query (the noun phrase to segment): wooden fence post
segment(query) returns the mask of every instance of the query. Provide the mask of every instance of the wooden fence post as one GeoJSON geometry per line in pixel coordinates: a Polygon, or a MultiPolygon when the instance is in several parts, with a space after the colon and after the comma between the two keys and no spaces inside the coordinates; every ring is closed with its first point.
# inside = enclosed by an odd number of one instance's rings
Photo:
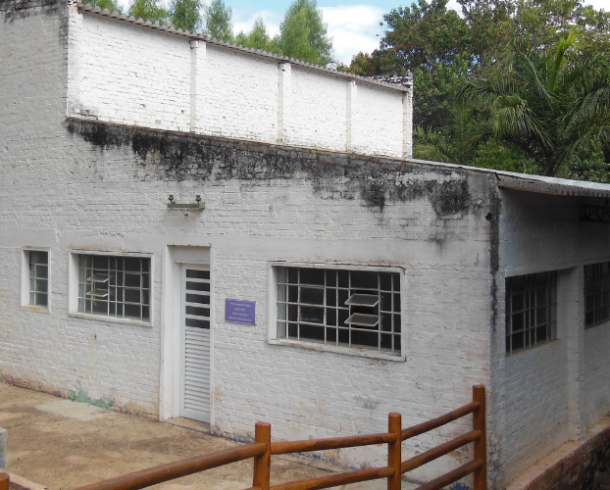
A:
{"type": "Polygon", "coordinates": [[[392,443],[388,443],[388,466],[395,469],[395,474],[387,479],[387,490],[401,490],[401,465],[402,463],[401,448],[402,443],[401,438],[402,425],[401,418],[401,414],[393,412],[389,414],[388,421],[388,432],[396,435],[396,442],[392,443]]]}
{"type": "Polygon", "coordinates": [[[1,472],[0,473],[0,490],[9,490],[9,487],[10,479],[8,474],[1,472]]]}
{"type": "Polygon", "coordinates": [[[473,401],[480,403],[480,407],[473,412],[473,430],[479,430],[483,434],[479,440],[474,441],[474,456],[475,460],[482,461],[482,465],[474,474],[474,490],[487,490],[487,460],[486,437],[486,412],[485,389],[484,385],[475,385],[473,388],[473,401]]]}
{"type": "Polygon", "coordinates": [[[256,422],[255,429],[255,441],[265,443],[267,446],[266,452],[260,456],[254,457],[253,486],[258,487],[262,490],[269,490],[270,486],[270,467],[271,445],[271,424],[264,422],[256,422]]]}

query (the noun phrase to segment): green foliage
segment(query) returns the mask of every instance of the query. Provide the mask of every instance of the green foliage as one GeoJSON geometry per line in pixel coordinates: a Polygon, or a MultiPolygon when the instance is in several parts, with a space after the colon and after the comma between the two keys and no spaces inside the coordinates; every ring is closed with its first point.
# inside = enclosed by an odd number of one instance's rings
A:
{"type": "Polygon", "coordinates": [[[111,0],[91,0],[87,2],[91,5],[99,7],[102,9],[106,9],[112,12],[115,11],[122,14],[122,9],[115,1],[111,0]]]}
{"type": "Polygon", "coordinates": [[[207,36],[227,42],[234,42],[243,46],[283,55],[318,64],[325,65],[331,62],[332,43],[327,36],[326,26],[323,22],[321,11],[317,7],[315,0],[295,0],[288,10],[281,25],[281,35],[272,38],[268,33],[261,17],[256,19],[252,29],[249,33],[241,32],[234,37],[231,22],[232,10],[224,4],[224,0],[212,0],[208,6],[204,5],[202,0],[173,0],[169,14],[161,10],[157,0],[135,0],[130,9],[130,15],[136,15],[146,20],[161,20],[169,16],[170,23],[175,27],[190,31],[202,31],[207,36]]]}
{"type": "Polygon", "coordinates": [[[541,172],[546,175],[554,175],[569,166],[571,161],[584,151],[610,145],[610,56],[604,53],[584,57],[576,48],[576,34],[573,30],[568,36],[559,39],[556,44],[540,50],[524,52],[516,49],[509,49],[489,76],[472,81],[465,85],[461,93],[463,99],[478,104],[489,113],[493,134],[498,140],[510,142],[539,164],[541,172]]]}
{"type": "Polygon", "coordinates": [[[270,38],[263,21],[261,17],[258,17],[255,21],[252,30],[247,34],[240,32],[237,36],[235,40],[236,43],[246,47],[263,50],[273,53],[280,54],[279,37],[270,38]]]}
{"type": "Polygon", "coordinates": [[[206,6],[205,11],[205,34],[213,38],[227,42],[233,42],[233,34],[231,22],[232,12],[231,7],[226,7],[223,0],[212,0],[209,6],[206,6]]]}
{"type": "Polygon", "coordinates": [[[535,160],[531,159],[518,148],[506,143],[502,143],[496,139],[490,138],[476,148],[473,161],[471,163],[472,166],[524,173],[536,174],[540,173],[539,168],[535,160]]]}
{"type": "Polygon", "coordinates": [[[422,126],[417,126],[414,132],[414,156],[421,159],[468,165],[474,164],[476,150],[480,142],[486,137],[489,132],[487,126],[479,124],[467,105],[452,107],[449,111],[449,123],[440,131],[434,131],[429,128],[426,129],[422,126]]]}
{"type": "Polygon", "coordinates": [[[417,68],[430,69],[438,63],[449,65],[456,61],[456,57],[461,57],[472,52],[468,27],[464,19],[460,18],[454,10],[446,10],[447,0],[432,0],[431,4],[423,0],[418,0],[418,4],[414,4],[409,7],[399,7],[383,17],[389,28],[382,40],[380,48],[387,51],[382,70],[400,73],[411,71],[417,68]]]}
{"type": "Polygon", "coordinates": [[[332,60],[332,43],[327,34],[327,28],[323,22],[322,13],[317,7],[316,0],[295,0],[290,6],[280,27],[281,32],[279,40],[279,45],[283,55],[320,65],[328,65],[332,60]]]}
{"type": "Polygon", "coordinates": [[[128,11],[129,15],[146,21],[157,22],[161,22],[166,20],[168,16],[168,12],[161,4],[160,0],[133,0],[128,11]]]}
{"type": "Polygon", "coordinates": [[[561,169],[557,176],[570,179],[593,181],[605,183],[610,183],[610,164],[604,154],[599,145],[592,144],[589,148],[580,148],[574,154],[565,168],[561,169]]]}
{"type": "Polygon", "coordinates": [[[204,6],[202,0],[173,0],[170,9],[170,21],[173,27],[188,31],[200,31],[203,24],[202,10],[204,6]]]}
{"type": "Polygon", "coordinates": [[[394,9],[383,17],[387,30],[377,50],[370,54],[358,53],[349,66],[339,68],[363,75],[412,72],[414,80],[414,123],[418,126],[414,134],[414,155],[421,158],[523,172],[607,181],[610,158],[610,14],[584,5],[582,0],[458,0],[462,10],[460,17],[448,9],[446,0],[419,0],[414,5],[394,9]]]}

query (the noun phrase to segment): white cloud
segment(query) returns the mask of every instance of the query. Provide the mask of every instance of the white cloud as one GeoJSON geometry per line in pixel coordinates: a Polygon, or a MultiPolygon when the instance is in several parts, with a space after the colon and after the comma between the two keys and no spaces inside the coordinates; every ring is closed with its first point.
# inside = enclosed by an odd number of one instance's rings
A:
{"type": "Polygon", "coordinates": [[[334,58],[348,65],[354,55],[361,51],[369,53],[378,48],[380,38],[383,34],[383,29],[379,24],[382,20],[385,9],[370,5],[341,5],[333,7],[322,7],[324,21],[328,26],[328,35],[333,38],[334,58]]]}
{"type": "Polygon", "coordinates": [[[586,5],[590,5],[597,9],[598,10],[604,9],[606,12],[610,11],[610,0],[587,0],[583,3],[586,5]]]}

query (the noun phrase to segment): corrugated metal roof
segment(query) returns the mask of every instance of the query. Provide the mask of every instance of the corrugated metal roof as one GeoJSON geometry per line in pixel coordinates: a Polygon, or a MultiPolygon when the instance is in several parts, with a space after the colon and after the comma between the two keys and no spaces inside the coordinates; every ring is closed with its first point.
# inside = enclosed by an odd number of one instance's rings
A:
{"type": "MultiPolygon", "coordinates": [[[[376,80],[370,77],[365,77],[306,62],[256,49],[249,48],[215,39],[198,33],[175,28],[159,23],[155,23],[130,16],[91,5],[78,2],[77,7],[82,13],[93,14],[126,23],[139,26],[153,30],[165,32],[192,40],[199,40],[228,49],[242,52],[252,56],[273,60],[279,63],[288,63],[311,70],[321,72],[327,75],[340,78],[357,81],[372,85],[383,87],[394,91],[407,92],[409,88],[399,84],[388,83],[376,80]]],[[[412,81],[408,86],[412,87],[412,81]]]]}
{"type": "Polygon", "coordinates": [[[519,173],[490,169],[427,161],[414,159],[410,159],[411,162],[442,168],[455,170],[459,169],[495,175],[498,187],[508,189],[519,190],[529,192],[545,194],[567,196],[580,196],[610,198],[610,184],[606,184],[594,182],[574,180],[519,173]]]}

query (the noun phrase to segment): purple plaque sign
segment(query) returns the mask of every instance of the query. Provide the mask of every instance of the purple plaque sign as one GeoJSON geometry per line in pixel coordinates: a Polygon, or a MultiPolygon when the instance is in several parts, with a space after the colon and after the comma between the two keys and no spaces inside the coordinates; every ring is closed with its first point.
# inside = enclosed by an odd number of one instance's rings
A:
{"type": "Polygon", "coordinates": [[[256,303],[253,301],[246,301],[230,299],[226,299],[225,308],[225,321],[246,324],[255,325],[255,309],[256,303]]]}

